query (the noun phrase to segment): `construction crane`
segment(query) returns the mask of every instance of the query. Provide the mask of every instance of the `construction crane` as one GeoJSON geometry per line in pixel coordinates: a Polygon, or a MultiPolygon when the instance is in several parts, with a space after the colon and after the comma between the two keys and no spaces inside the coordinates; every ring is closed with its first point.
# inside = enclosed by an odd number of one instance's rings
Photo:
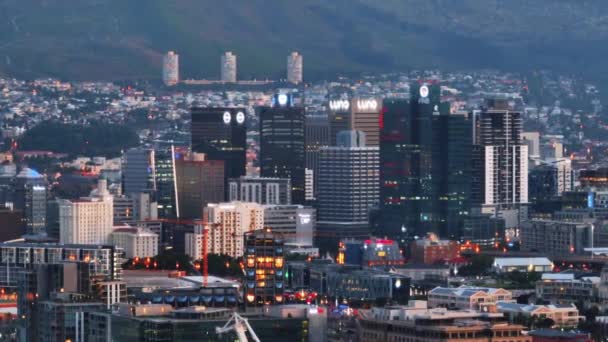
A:
{"type": "Polygon", "coordinates": [[[216,334],[221,335],[230,331],[234,331],[237,335],[239,342],[249,342],[246,332],[248,332],[254,342],[260,342],[260,340],[248,322],[247,318],[244,318],[235,312],[223,327],[216,327],[216,334]]]}

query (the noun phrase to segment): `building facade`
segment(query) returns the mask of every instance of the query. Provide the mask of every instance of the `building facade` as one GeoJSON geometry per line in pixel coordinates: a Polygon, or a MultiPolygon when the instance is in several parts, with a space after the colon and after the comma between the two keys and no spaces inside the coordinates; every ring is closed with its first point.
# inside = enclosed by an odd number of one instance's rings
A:
{"type": "Polygon", "coordinates": [[[291,83],[296,84],[302,83],[303,79],[303,57],[297,52],[293,52],[287,56],[287,81],[291,83]]]}
{"type": "Polygon", "coordinates": [[[167,86],[173,86],[179,83],[179,55],[173,51],[169,51],[163,56],[162,69],[162,79],[163,83],[167,86]]]}
{"type": "Polygon", "coordinates": [[[227,83],[236,83],[237,79],[237,56],[229,51],[224,53],[221,57],[221,81],[227,83]]]}
{"type": "Polygon", "coordinates": [[[245,302],[247,306],[262,306],[266,304],[279,304],[285,301],[283,293],[285,288],[284,277],[284,243],[281,235],[267,230],[266,229],[249,232],[244,235],[245,244],[244,265],[245,265],[244,296],[245,302]]]}
{"type": "Polygon", "coordinates": [[[205,209],[204,221],[209,225],[208,246],[208,253],[217,254],[224,254],[235,258],[243,256],[244,252],[244,245],[243,236],[248,232],[259,230],[264,228],[264,208],[260,205],[256,203],[240,202],[229,202],[231,203],[209,204],[205,209]]]}
{"type": "Polygon", "coordinates": [[[358,131],[345,131],[338,134],[338,141],[339,145],[335,147],[322,147],[320,151],[318,184],[318,233],[325,238],[360,238],[369,237],[369,212],[372,207],[378,204],[380,187],[379,162],[379,147],[367,147],[365,141],[365,133],[358,131]]]}
{"type": "Polygon", "coordinates": [[[429,307],[442,307],[450,309],[477,310],[482,311],[493,311],[498,302],[510,302],[513,300],[511,292],[504,289],[472,287],[461,286],[457,288],[451,288],[439,287],[435,288],[428,293],[428,303],[429,307]]]}
{"type": "Polygon", "coordinates": [[[192,152],[205,153],[207,160],[215,160],[224,161],[225,165],[225,184],[226,190],[228,185],[228,179],[233,178],[238,178],[245,175],[246,171],[246,156],[247,144],[246,140],[247,122],[246,110],[243,108],[221,108],[210,107],[206,108],[191,108],[192,119],[191,128],[191,136],[192,152]]]}
{"type": "MultiPolygon", "coordinates": [[[[474,204],[480,205],[484,213],[498,214],[501,210],[520,210],[520,217],[526,216],[525,206],[528,202],[528,146],[521,138],[523,122],[521,112],[515,111],[509,108],[507,102],[503,100],[489,100],[486,108],[475,118],[478,128],[475,132],[474,169],[475,174],[474,182],[479,182],[472,187],[476,190],[473,195],[474,204]]],[[[520,222],[515,222],[507,226],[517,227],[520,222]]]]}
{"type": "Polygon", "coordinates": [[[90,196],[76,200],[61,200],[59,206],[60,234],[60,242],[66,244],[90,244],[97,245],[106,244],[113,230],[113,198],[107,190],[107,184],[105,180],[99,180],[98,186],[96,190],[92,191],[90,196]]]}
{"type": "Polygon", "coordinates": [[[304,204],[305,200],[305,138],[304,134],[305,114],[304,108],[294,106],[291,96],[280,94],[275,96],[274,106],[270,107],[263,107],[259,110],[260,118],[260,165],[262,177],[281,178],[287,178],[291,179],[292,195],[292,203],[297,204],[304,204]]]}
{"type": "Polygon", "coordinates": [[[176,210],[178,218],[189,219],[198,219],[202,218],[203,210],[207,204],[212,203],[222,202],[225,197],[225,162],[221,160],[208,160],[206,155],[199,153],[183,154],[176,160],[175,165],[176,210]]]}
{"type": "Polygon", "coordinates": [[[291,204],[291,180],[288,178],[269,178],[259,177],[243,176],[237,179],[229,179],[228,201],[234,201],[253,202],[265,205],[287,205],[291,204]]]}
{"type": "Polygon", "coordinates": [[[158,255],[159,237],[158,235],[142,228],[134,228],[128,226],[124,227],[118,227],[111,233],[110,240],[113,245],[125,251],[125,258],[134,258],[136,257],[140,258],[153,257],[158,255]]]}

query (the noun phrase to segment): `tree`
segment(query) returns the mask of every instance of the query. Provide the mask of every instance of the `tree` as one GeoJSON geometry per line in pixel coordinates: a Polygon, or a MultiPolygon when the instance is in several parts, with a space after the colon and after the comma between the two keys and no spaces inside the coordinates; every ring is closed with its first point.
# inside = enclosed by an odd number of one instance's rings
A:
{"type": "Polygon", "coordinates": [[[535,324],[536,328],[541,329],[546,328],[550,328],[554,326],[555,325],[555,321],[550,318],[543,318],[539,317],[538,319],[537,317],[535,324]]]}
{"type": "Polygon", "coordinates": [[[494,260],[493,257],[488,256],[484,255],[476,255],[470,258],[470,264],[464,266],[459,269],[459,274],[463,276],[476,276],[483,275],[487,274],[492,266],[494,260]]]}

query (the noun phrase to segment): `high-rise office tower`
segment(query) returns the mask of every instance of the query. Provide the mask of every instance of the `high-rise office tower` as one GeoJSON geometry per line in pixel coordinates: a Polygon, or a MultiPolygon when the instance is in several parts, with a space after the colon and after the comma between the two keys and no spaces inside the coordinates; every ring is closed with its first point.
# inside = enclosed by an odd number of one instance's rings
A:
{"type": "Polygon", "coordinates": [[[441,104],[440,97],[440,89],[439,85],[414,84],[410,86],[411,95],[410,100],[392,99],[384,100],[380,123],[381,136],[380,141],[380,198],[381,231],[376,233],[396,239],[405,239],[406,237],[423,236],[432,228],[433,214],[432,196],[433,198],[432,163],[432,148],[433,144],[432,123],[433,114],[443,112],[447,106],[441,104]]]}
{"type": "Polygon", "coordinates": [[[157,214],[159,218],[176,218],[176,200],[174,176],[175,155],[178,153],[173,145],[172,146],[169,148],[155,150],[155,184],[156,188],[155,195],[155,199],[157,203],[157,214]]]}
{"type": "Polygon", "coordinates": [[[205,208],[205,221],[210,225],[208,241],[208,252],[214,254],[222,254],[234,257],[241,257],[244,253],[244,243],[243,238],[245,233],[250,232],[264,228],[264,207],[258,203],[238,202],[228,202],[230,203],[210,204],[205,208]]]}
{"type": "Polygon", "coordinates": [[[297,52],[292,52],[287,58],[287,81],[296,84],[302,83],[303,79],[303,57],[297,52]]]}
{"type": "Polygon", "coordinates": [[[237,56],[230,52],[225,52],[221,57],[221,81],[228,83],[235,83],[237,80],[237,56]]]}
{"type": "Polygon", "coordinates": [[[307,115],[305,124],[306,162],[306,169],[312,171],[313,181],[313,189],[312,198],[316,197],[318,180],[317,178],[318,174],[318,161],[320,152],[319,151],[321,147],[330,145],[330,128],[327,115],[307,115]]]}
{"type": "MultiPolygon", "coordinates": [[[[525,216],[525,206],[528,202],[528,146],[521,138],[523,125],[521,113],[510,109],[507,102],[503,100],[489,100],[486,108],[482,111],[477,119],[479,128],[474,155],[474,172],[477,174],[473,181],[479,183],[474,186],[474,204],[480,205],[483,213],[497,214],[505,210],[520,210],[519,217],[525,216]]],[[[507,228],[511,228],[520,223],[518,222],[507,223],[507,228]]]]}
{"type": "Polygon", "coordinates": [[[155,151],[152,149],[138,147],[130,149],[123,153],[122,167],[122,174],[123,184],[122,189],[124,194],[128,195],[133,193],[152,192],[155,188],[155,151]]]}
{"type": "Polygon", "coordinates": [[[258,230],[245,234],[245,247],[244,264],[245,268],[244,293],[244,299],[246,306],[261,306],[269,304],[280,304],[284,302],[283,292],[285,287],[284,278],[285,255],[283,238],[280,234],[271,232],[270,230],[258,230]]]}
{"type": "Polygon", "coordinates": [[[243,176],[237,179],[229,179],[229,201],[234,201],[253,202],[266,205],[284,205],[291,204],[291,180],[288,178],[275,178],[253,177],[243,176]]]}
{"type": "Polygon", "coordinates": [[[162,65],[162,79],[163,83],[167,86],[172,86],[176,85],[179,81],[179,55],[173,51],[169,51],[164,55],[162,65]]]}
{"type": "Polygon", "coordinates": [[[370,236],[369,225],[369,211],[372,206],[377,205],[379,198],[379,148],[365,146],[365,133],[358,131],[343,131],[338,134],[338,146],[322,147],[320,159],[317,224],[319,238],[337,240],[344,238],[366,238],[370,236]]]}
{"type": "Polygon", "coordinates": [[[59,204],[60,228],[60,242],[64,244],[106,244],[113,229],[113,198],[107,189],[107,184],[105,178],[98,181],[98,187],[91,192],[90,196],[76,200],[61,200],[59,204]]]}
{"type": "Polygon", "coordinates": [[[244,108],[192,108],[191,140],[193,152],[204,153],[207,160],[220,160],[225,162],[225,186],[227,190],[228,178],[238,178],[246,174],[246,152],[247,148],[246,137],[246,117],[244,108]]]}
{"type": "Polygon", "coordinates": [[[305,137],[304,133],[305,117],[304,107],[298,107],[293,104],[293,100],[290,95],[281,94],[275,96],[272,107],[260,107],[260,164],[262,177],[290,178],[292,189],[292,203],[297,204],[303,204],[305,200],[305,137]]]}
{"type": "Polygon", "coordinates": [[[336,145],[337,134],[341,131],[348,130],[357,130],[366,133],[367,146],[379,146],[380,134],[379,120],[382,107],[382,100],[377,98],[363,98],[357,97],[350,100],[340,99],[330,100],[328,106],[329,110],[330,132],[330,142],[332,146],[336,145]]]}
{"type": "Polygon", "coordinates": [[[434,114],[432,118],[433,126],[432,174],[433,182],[433,212],[434,226],[432,230],[445,238],[460,238],[463,233],[464,223],[470,212],[471,200],[471,184],[472,170],[471,166],[472,150],[472,121],[468,113],[460,113],[450,114],[446,111],[438,115],[434,114]]]}
{"type": "Polygon", "coordinates": [[[14,209],[19,210],[23,212],[28,234],[37,234],[45,232],[46,224],[47,188],[47,183],[44,177],[34,170],[25,167],[16,177],[15,182],[15,186],[14,209]]]}
{"type": "Polygon", "coordinates": [[[529,159],[537,159],[541,158],[540,147],[540,132],[523,132],[522,137],[523,141],[528,145],[529,159]]]}
{"type": "Polygon", "coordinates": [[[529,193],[529,198],[531,203],[547,200],[560,196],[565,192],[573,190],[573,178],[571,160],[566,158],[559,158],[557,159],[549,159],[543,160],[540,164],[530,168],[528,177],[529,193]]]}
{"type": "Polygon", "coordinates": [[[220,160],[207,160],[206,155],[199,153],[190,153],[188,154],[182,154],[177,157],[175,163],[176,208],[176,217],[184,219],[198,219],[202,218],[204,208],[210,203],[222,202],[225,197],[224,180],[224,161],[220,160]]]}

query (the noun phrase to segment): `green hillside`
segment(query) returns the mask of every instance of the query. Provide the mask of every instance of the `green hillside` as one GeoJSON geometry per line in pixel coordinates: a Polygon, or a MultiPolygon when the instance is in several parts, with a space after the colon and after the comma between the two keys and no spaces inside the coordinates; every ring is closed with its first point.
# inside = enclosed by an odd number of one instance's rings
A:
{"type": "Polygon", "coordinates": [[[213,78],[219,74],[219,54],[228,49],[239,55],[239,79],[283,76],[286,53],[294,49],[305,55],[306,78],[318,78],[339,73],[433,67],[462,69],[485,67],[522,70],[543,67],[578,73],[605,73],[608,31],[608,2],[601,0],[425,0],[86,0],[0,0],[0,74],[26,78],[52,76],[74,79],[97,79],[158,78],[162,52],[171,49],[178,51],[182,57],[182,76],[213,78]]]}

